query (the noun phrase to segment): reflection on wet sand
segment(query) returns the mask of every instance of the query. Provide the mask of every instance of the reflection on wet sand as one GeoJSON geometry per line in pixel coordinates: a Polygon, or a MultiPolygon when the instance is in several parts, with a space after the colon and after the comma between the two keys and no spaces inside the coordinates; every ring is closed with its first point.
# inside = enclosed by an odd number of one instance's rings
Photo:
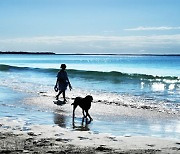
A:
{"type": "Polygon", "coordinates": [[[54,113],[54,123],[63,128],[68,128],[66,127],[72,126],[70,127],[74,130],[81,131],[88,131],[90,130],[89,128],[89,124],[92,122],[88,121],[84,121],[84,119],[82,118],[76,118],[76,122],[72,122],[72,118],[71,116],[67,116],[65,115],[63,110],[56,110],[54,113]]]}
{"type": "Polygon", "coordinates": [[[73,129],[79,131],[89,131],[90,130],[89,127],[88,127],[91,122],[90,120],[89,122],[87,121],[84,122],[84,118],[82,118],[82,120],[81,125],[77,125],[73,120],[72,124],[73,122],[73,129]]]}
{"type": "Polygon", "coordinates": [[[66,119],[65,114],[64,116],[62,112],[60,113],[56,113],[58,112],[54,113],[54,123],[61,127],[66,128],[66,119]]]}

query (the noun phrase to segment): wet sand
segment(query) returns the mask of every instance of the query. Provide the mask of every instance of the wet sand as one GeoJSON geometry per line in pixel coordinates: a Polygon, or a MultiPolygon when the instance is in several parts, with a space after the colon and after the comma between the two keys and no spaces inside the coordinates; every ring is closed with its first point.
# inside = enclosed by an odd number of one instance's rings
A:
{"type": "MultiPolygon", "coordinates": [[[[24,101],[29,105],[39,107],[43,111],[48,111],[52,112],[53,116],[53,122],[61,127],[70,129],[71,130],[89,130],[96,133],[106,133],[111,134],[117,136],[123,136],[127,135],[134,136],[151,136],[167,138],[172,138],[180,139],[180,137],[178,138],[178,134],[180,134],[179,128],[180,124],[180,116],[177,114],[170,114],[167,112],[157,111],[150,108],[144,108],[144,106],[138,108],[133,106],[132,104],[128,105],[120,104],[125,100],[118,101],[119,97],[115,96],[107,100],[107,96],[92,94],[94,98],[91,108],[89,112],[94,120],[92,123],[85,125],[84,123],[82,126],[82,112],[79,106],[76,110],[75,127],[73,127],[72,122],[72,108],[71,104],[74,100],[74,99],[78,92],[72,92],[67,94],[67,100],[68,100],[67,104],[62,105],[58,105],[53,103],[54,99],[54,93],[48,92],[50,93],[39,93],[39,97],[32,97],[24,101]]],[[[78,96],[85,96],[90,93],[78,93],[78,96]]]]}
{"type": "Polygon", "coordinates": [[[159,154],[164,153],[180,153],[180,142],[177,140],[170,140],[159,138],[154,137],[126,136],[114,136],[106,134],[96,134],[89,131],[71,131],[57,126],[43,125],[31,125],[27,131],[23,131],[24,125],[20,122],[13,120],[6,119],[0,120],[1,125],[0,130],[1,131],[0,136],[0,153],[127,153],[155,153],[159,154]]]}
{"type": "MultiPolygon", "coordinates": [[[[68,103],[62,106],[53,103],[54,97],[54,93],[40,92],[37,96],[29,97],[24,100],[24,104],[29,105],[36,108],[40,111],[52,112],[54,115],[54,124],[27,124],[27,122],[21,119],[14,119],[5,117],[0,119],[0,153],[127,153],[154,153],[160,154],[163,153],[180,153],[180,140],[177,138],[164,138],[156,136],[147,136],[137,132],[133,133],[137,135],[125,133],[122,131],[128,128],[131,132],[139,130],[137,129],[129,129],[138,121],[145,119],[151,124],[154,120],[156,125],[160,121],[164,120],[165,123],[178,118],[174,115],[155,111],[133,108],[134,107],[112,105],[112,101],[106,102],[101,98],[95,96],[90,113],[94,120],[90,125],[82,124],[81,121],[82,114],[80,109],[76,110],[75,128],[72,127],[72,108],[71,104],[75,96],[72,94],[68,94],[68,103]],[[122,135],[113,134],[110,130],[108,133],[109,125],[114,124],[111,128],[117,129],[117,132],[122,132],[122,135]],[[133,119],[134,123],[123,123],[129,119],[133,119]],[[120,119],[122,124],[126,128],[120,127],[118,122],[120,119]],[[108,123],[103,123],[102,121],[106,121],[108,123]],[[101,124],[103,128],[99,128],[101,124]],[[118,128],[114,128],[117,124],[118,128]],[[106,124],[108,128],[105,128],[106,124]]],[[[154,129],[158,129],[154,125],[154,129]]],[[[139,128],[142,132],[143,128],[139,128]]],[[[38,117],[41,118],[48,118],[46,117],[38,117]]]]}

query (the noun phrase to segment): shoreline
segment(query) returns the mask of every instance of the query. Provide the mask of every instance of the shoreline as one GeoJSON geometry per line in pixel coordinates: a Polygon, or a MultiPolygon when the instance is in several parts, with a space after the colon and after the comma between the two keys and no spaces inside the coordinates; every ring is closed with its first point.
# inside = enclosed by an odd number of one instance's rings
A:
{"type": "Polygon", "coordinates": [[[57,153],[61,152],[68,153],[110,153],[133,154],[137,153],[142,154],[146,153],[149,154],[153,153],[154,154],[174,153],[175,154],[180,152],[180,141],[173,139],[164,139],[155,137],[129,136],[114,136],[106,134],[101,133],[99,134],[95,134],[89,131],[72,131],[53,125],[33,125],[29,127],[27,131],[23,131],[23,124],[19,122],[14,120],[4,119],[5,120],[0,119],[0,153],[11,153],[15,152],[24,153],[35,153],[33,152],[42,153],[57,153]]]}
{"type": "Polygon", "coordinates": [[[165,138],[170,137],[175,139],[180,139],[180,137],[178,138],[179,130],[178,132],[180,119],[179,114],[171,113],[167,111],[154,109],[144,105],[137,107],[134,105],[132,100],[125,97],[119,98],[119,95],[111,95],[95,93],[89,93],[86,91],[80,91],[74,89],[73,92],[67,91],[67,103],[63,105],[59,105],[55,103],[55,92],[52,90],[46,92],[41,90],[35,94],[29,94],[22,98],[22,100],[15,103],[16,98],[21,92],[16,93],[14,99],[5,101],[0,101],[2,102],[1,107],[2,112],[1,117],[23,118],[26,123],[33,124],[48,124],[52,125],[56,124],[63,128],[66,128],[72,130],[89,130],[96,133],[108,133],[117,136],[127,135],[134,136],[140,135],[145,136],[152,136],[161,137],[165,138]],[[73,128],[72,121],[72,104],[77,94],[81,97],[88,95],[92,95],[94,99],[92,103],[91,108],[89,112],[93,119],[93,122],[88,125],[82,125],[82,112],[79,106],[76,110],[75,128],[73,128]]]}
{"type": "MultiPolygon", "coordinates": [[[[110,153],[114,154],[118,153],[125,154],[136,154],[134,153],[143,154],[158,154],[171,153],[178,154],[180,151],[180,139],[174,139],[158,137],[138,135],[135,136],[131,134],[117,135],[113,135],[110,133],[98,131],[100,132],[93,131],[92,128],[88,130],[83,130],[78,127],[75,129],[63,128],[57,125],[59,123],[49,124],[32,124],[31,122],[23,120],[23,117],[13,119],[13,117],[4,117],[0,119],[0,153],[70,153],[110,153]]],[[[97,102],[100,98],[99,96],[95,96],[95,101],[92,105],[92,109],[90,109],[90,113],[94,119],[91,126],[89,127],[96,126],[96,122],[99,122],[102,117],[104,117],[106,121],[108,116],[110,119],[116,115],[116,117],[121,117],[125,115],[128,120],[131,116],[137,119],[146,115],[145,119],[153,119],[157,118],[167,119],[174,115],[169,115],[165,113],[152,111],[141,109],[137,109],[124,106],[109,105],[103,103],[103,98],[101,97],[102,102],[97,102]]],[[[72,110],[70,105],[73,100],[75,93],[67,93],[68,104],[62,106],[58,106],[53,103],[54,97],[53,91],[45,92],[42,91],[33,96],[28,97],[23,100],[26,105],[31,105],[36,108],[40,112],[48,112],[49,109],[59,115],[66,116],[70,116],[70,120],[72,117],[72,110]]],[[[76,110],[76,123],[79,124],[82,122],[80,120],[82,115],[81,110],[76,110]]],[[[120,127],[118,131],[122,131],[120,127]]],[[[111,122],[116,123],[114,120],[111,122]]],[[[35,118],[41,115],[41,114],[37,116],[35,118]]],[[[123,124],[123,121],[120,122],[123,124]]],[[[60,116],[58,119],[62,117],[60,116]]],[[[86,127],[84,124],[84,128],[86,127]]]]}

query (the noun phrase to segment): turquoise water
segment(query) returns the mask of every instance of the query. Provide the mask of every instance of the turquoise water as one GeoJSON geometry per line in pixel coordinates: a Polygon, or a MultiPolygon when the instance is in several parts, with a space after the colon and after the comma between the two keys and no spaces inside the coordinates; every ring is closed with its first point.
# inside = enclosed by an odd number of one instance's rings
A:
{"type": "Polygon", "coordinates": [[[79,88],[88,90],[92,90],[100,92],[105,92],[122,94],[126,94],[134,96],[138,96],[146,99],[150,99],[157,103],[158,102],[164,102],[163,105],[170,109],[177,111],[179,111],[180,97],[180,56],[129,56],[107,55],[38,55],[10,55],[0,55],[0,75],[2,79],[9,77],[14,80],[18,79],[22,82],[28,83],[32,83],[30,86],[34,87],[33,83],[37,83],[35,84],[40,85],[54,86],[56,74],[59,69],[60,63],[65,63],[67,66],[67,70],[70,79],[74,88],[79,88]]]}
{"type": "MultiPolygon", "coordinates": [[[[54,123],[67,128],[72,127],[71,120],[71,114],[58,114],[45,110],[46,111],[41,110],[36,106],[26,105],[24,98],[34,95],[41,91],[47,91],[53,88],[56,81],[56,75],[62,62],[67,65],[67,70],[73,89],[77,89],[80,91],[92,91],[99,94],[107,94],[106,101],[115,94],[128,100],[131,98],[134,107],[138,108],[142,104],[147,106],[152,110],[162,110],[179,115],[180,111],[180,56],[123,56],[113,55],[109,56],[101,55],[48,55],[8,55],[0,55],[0,103],[1,107],[0,117],[23,118],[27,123],[48,124],[52,124],[54,123]]],[[[117,135],[125,135],[123,134],[154,136],[178,138],[179,132],[177,128],[179,128],[179,121],[171,119],[172,120],[163,119],[150,121],[146,118],[138,119],[126,117],[111,117],[94,115],[94,119],[93,124],[88,126],[86,129],[96,132],[105,132],[117,135]]],[[[84,129],[84,127],[78,125],[76,129],[84,129]]],[[[80,123],[81,119],[76,119],[80,123]]]]}
{"type": "Polygon", "coordinates": [[[59,68],[60,63],[64,63],[68,64],[68,69],[83,70],[89,71],[89,70],[93,71],[97,71],[108,72],[115,71],[123,73],[128,73],[132,74],[133,73],[150,75],[165,76],[174,76],[179,77],[180,75],[180,70],[179,72],[180,64],[180,56],[117,56],[119,55],[111,56],[104,56],[106,55],[98,56],[94,56],[66,55],[10,55],[6,54],[8,55],[0,55],[1,64],[6,64],[16,66],[20,66],[40,68],[59,68]]]}

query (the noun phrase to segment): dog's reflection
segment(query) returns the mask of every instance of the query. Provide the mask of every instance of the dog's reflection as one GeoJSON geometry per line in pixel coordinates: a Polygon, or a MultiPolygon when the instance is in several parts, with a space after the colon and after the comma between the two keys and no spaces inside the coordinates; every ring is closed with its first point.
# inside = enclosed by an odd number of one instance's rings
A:
{"type": "MultiPolygon", "coordinates": [[[[64,115],[62,114],[54,113],[54,123],[61,127],[65,128],[66,126],[66,119],[64,115]]],[[[61,110],[61,112],[62,112],[62,111],[61,110]]]]}
{"type": "Polygon", "coordinates": [[[79,131],[89,131],[90,130],[89,125],[91,122],[92,121],[90,121],[85,120],[84,122],[84,118],[85,119],[83,116],[82,120],[81,125],[79,125],[75,124],[74,120],[72,124],[73,125],[73,129],[79,131]]]}
{"type": "MultiPolygon", "coordinates": [[[[69,117],[66,117],[63,113],[65,112],[61,110],[56,110],[56,112],[54,112],[54,123],[63,128],[65,128],[71,125],[70,123],[71,117],[67,118],[69,117]]],[[[89,125],[92,122],[88,120],[85,119],[87,118],[77,118],[76,124],[75,122],[72,123],[72,127],[74,130],[81,131],[88,131],[90,130],[89,125]]]]}

